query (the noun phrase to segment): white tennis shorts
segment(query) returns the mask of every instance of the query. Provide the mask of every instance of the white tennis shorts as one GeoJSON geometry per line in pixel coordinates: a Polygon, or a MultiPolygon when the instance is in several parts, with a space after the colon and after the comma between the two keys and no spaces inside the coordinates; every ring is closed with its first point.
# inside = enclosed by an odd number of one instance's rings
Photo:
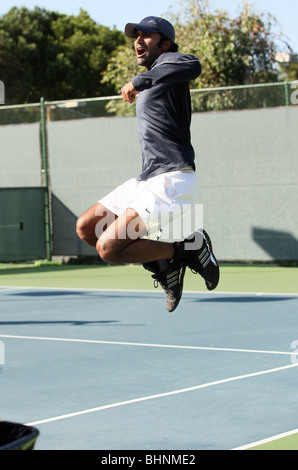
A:
{"type": "Polygon", "coordinates": [[[122,214],[126,209],[131,208],[137,212],[145,224],[147,229],[147,234],[146,238],[154,240],[169,241],[179,241],[183,240],[197,228],[203,226],[203,214],[202,205],[196,204],[197,186],[197,177],[195,171],[181,170],[161,174],[143,181],[140,181],[135,178],[130,179],[119,186],[110,193],[98,201],[107,209],[118,216],[122,214]]]}

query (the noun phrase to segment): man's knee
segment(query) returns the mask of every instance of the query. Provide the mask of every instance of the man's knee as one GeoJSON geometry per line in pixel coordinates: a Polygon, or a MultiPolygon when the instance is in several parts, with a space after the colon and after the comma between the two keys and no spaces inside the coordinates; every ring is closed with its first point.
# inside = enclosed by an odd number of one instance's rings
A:
{"type": "Polygon", "coordinates": [[[79,237],[79,238],[84,239],[84,237],[86,234],[87,225],[84,216],[81,216],[77,219],[76,224],[76,232],[79,237]]]}
{"type": "Polygon", "coordinates": [[[76,224],[76,232],[79,238],[86,243],[91,246],[95,246],[97,239],[93,223],[84,215],[84,214],[78,218],[76,224]]]}
{"type": "Polygon", "coordinates": [[[96,245],[96,249],[100,257],[103,261],[109,262],[113,262],[117,261],[117,252],[118,252],[115,246],[115,243],[113,243],[113,240],[105,238],[106,237],[101,237],[97,240],[96,245]]]}

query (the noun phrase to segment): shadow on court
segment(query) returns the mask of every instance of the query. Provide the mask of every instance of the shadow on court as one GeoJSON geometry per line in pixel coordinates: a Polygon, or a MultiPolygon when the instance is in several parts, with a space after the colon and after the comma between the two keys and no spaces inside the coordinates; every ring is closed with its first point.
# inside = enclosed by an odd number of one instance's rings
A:
{"type": "Polygon", "coordinates": [[[277,302],[282,301],[293,300],[293,297],[289,296],[278,296],[270,295],[268,296],[264,295],[254,296],[256,295],[250,296],[242,295],[240,296],[235,295],[231,296],[219,296],[207,298],[208,297],[195,299],[192,301],[196,302],[211,303],[209,302],[222,303],[252,303],[273,302],[277,302]]]}
{"type": "MultiPolygon", "coordinates": [[[[85,301],[88,297],[93,300],[96,295],[94,292],[83,291],[57,290],[47,290],[34,291],[25,291],[8,294],[15,297],[59,297],[70,296],[68,297],[76,296],[85,301]]],[[[118,291],[115,296],[115,293],[105,293],[101,292],[97,296],[101,298],[114,300],[116,295],[117,298],[134,299],[144,298],[151,299],[152,295],[149,294],[147,295],[143,293],[142,294],[125,292],[122,293],[118,291]]]]}
{"type": "MultiPolygon", "coordinates": [[[[0,326],[8,325],[12,325],[16,326],[21,325],[71,325],[75,326],[90,325],[99,325],[106,324],[104,325],[119,323],[119,321],[117,320],[112,320],[90,321],[77,321],[62,320],[58,321],[10,321],[12,322],[4,321],[0,321],[0,326]]],[[[134,326],[140,326],[140,324],[136,325],[134,326]]],[[[129,325],[132,326],[134,325],[129,325]]]]}

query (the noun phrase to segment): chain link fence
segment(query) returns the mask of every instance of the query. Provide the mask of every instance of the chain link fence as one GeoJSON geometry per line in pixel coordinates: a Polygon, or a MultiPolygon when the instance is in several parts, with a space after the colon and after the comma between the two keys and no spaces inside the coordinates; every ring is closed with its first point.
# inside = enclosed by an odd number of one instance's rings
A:
{"type": "MultiPolygon", "coordinates": [[[[276,83],[216,88],[196,89],[191,90],[192,111],[197,113],[226,110],[242,110],[247,109],[270,108],[284,106],[291,106],[296,104],[297,99],[292,99],[294,85],[290,82],[279,82],[276,83]]],[[[121,96],[106,97],[60,101],[45,102],[45,115],[46,121],[52,121],[82,119],[97,117],[120,116],[130,116],[135,114],[135,105],[130,105],[123,102],[121,96]]],[[[22,105],[0,106],[0,125],[41,122],[41,103],[22,105]]]]}
{"type": "Polygon", "coordinates": [[[292,90],[290,81],[281,83],[263,84],[247,86],[239,86],[208,89],[192,90],[192,106],[193,112],[219,111],[222,110],[239,110],[250,109],[269,108],[294,105],[291,99],[292,90]]]}

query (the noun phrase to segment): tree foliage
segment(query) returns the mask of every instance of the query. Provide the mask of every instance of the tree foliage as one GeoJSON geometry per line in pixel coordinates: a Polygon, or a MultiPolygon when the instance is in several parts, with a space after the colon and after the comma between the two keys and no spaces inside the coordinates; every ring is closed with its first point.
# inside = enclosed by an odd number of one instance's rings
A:
{"type": "Polygon", "coordinates": [[[111,30],[105,26],[97,25],[83,9],[78,16],[69,16],[39,8],[32,10],[14,7],[7,14],[0,17],[0,78],[4,81],[6,88],[6,100],[7,104],[38,102],[42,95],[48,100],[53,100],[92,97],[99,95],[113,94],[117,91],[109,83],[101,84],[101,78],[109,60],[117,47],[125,42],[124,34],[115,29],[111,30]]]}
{"type": "Polygon", "coordinates": [[[280,64],[280,70],[283,77],[285,77],[285,80],[290,81],[298,80],[298,63],[289,63],[287,64],[280,64]]]}
{"type": "Polygon", "coordinates": [[[198,56],[202,63],[202,76],[195,82],[195,87],[211,87],[241,85],[276,81],[277,75],[275,68],[275,56],[276,48],[271,31],[274,19],[270,14],[258,13],[254,12],[245,0],[242,5],[240,12],[236,18],[230,18],[226,11],[218,10],[211,12],[208,0],[187,0],[180,14],[176,15],[176,30],[181,50],[192,53],[198,56]]]}

